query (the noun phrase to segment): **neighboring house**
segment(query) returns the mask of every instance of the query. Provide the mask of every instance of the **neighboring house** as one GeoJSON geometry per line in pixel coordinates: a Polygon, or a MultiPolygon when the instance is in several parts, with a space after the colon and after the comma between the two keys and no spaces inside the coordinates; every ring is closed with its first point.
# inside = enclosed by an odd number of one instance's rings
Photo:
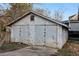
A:
{"type": "Polygon", "coordinates": [[[20,42],[31,45],[37,45],[46,46],[58,48],[62,48],[62,47],[66,42],[68,39],[68,29],[67,25],[63,24],[64,23],[59,22],[56,20],[50,18],[41,14],[37,13],[34,11],[28,11],[28,12],[24,14],[24,15],[13,21],[6,26],[8,26],[7,29],[8,27],[11,31],[11,41],[14,42],[20,42]]]}
{"type": "Polygon", "coordinates": [[[69,28],[70,26],[69,33],[70,37],[79,38],[79,21],[78,14],[76,14],[69,17],[69,28]]]}
{"type": "Polygon", "coordinates": [[[79,25],[78,27],[79,23],[78,16],[77,14],[74,15],[69,17],[69,21],[70,31],[79,31],[79,25]]]}
{"type": "Polygon", "coordinates": [[[79,19],[78,14],[76,14],[71,16],[68,18],[70,19],[62,22],[69,26],[69,39],[74,39],[74,37],[76,41],[78,39],[79,41],[79,19]]]}

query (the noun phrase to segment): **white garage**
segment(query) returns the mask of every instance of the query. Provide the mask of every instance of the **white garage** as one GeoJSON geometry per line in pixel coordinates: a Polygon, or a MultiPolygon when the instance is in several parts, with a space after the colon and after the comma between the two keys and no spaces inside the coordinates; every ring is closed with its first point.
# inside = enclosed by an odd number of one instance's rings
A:
{"type": "Polygon", "coordinates": [[[11,42],[20,42],[31,45],[37,45],[46,46],[58,48],[62,48],[63,44],[64,45],[68,38],[68,27],[66,25],[59,22],[46,16],[39,14],[34,11],[29,11],[22,16],[8,24],[8,26],[11,31],[11,42]]]}

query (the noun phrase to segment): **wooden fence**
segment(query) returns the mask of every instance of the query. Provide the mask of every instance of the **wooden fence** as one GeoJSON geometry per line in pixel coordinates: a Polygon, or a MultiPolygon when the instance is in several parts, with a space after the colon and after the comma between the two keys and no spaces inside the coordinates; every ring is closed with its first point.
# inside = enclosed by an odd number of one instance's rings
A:
{"type": "Polygon", "coordinates": [[[10,32],[6,32],[2,31],[1,33],[0,31],[0,46],[4,43],[9,43],[10,41],[10,32]]]}

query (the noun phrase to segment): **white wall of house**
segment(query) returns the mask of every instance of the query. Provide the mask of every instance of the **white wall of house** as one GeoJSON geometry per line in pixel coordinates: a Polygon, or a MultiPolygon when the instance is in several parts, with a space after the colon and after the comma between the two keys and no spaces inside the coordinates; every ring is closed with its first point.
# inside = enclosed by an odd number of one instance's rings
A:
{"type": "Polygon", "coordinates": [[[70,25],[70,31],[79,31],[79,25],[78,27],[79,23],[79,22],[71,22],[70,25]]]}
{"type": "Polygon", "coordinates": [[[64,45],[68,39],[68,34],[67,30],[69,30],[67,28],[63,28],[62,31],[62,38],[63,36],[62,43],[63,41],[62,45],[64,45]]]}
{"type": "Polygon", "coordinates": [[[31,45],[45,45],[50,47],[61,48],[66,41],[68,39],[64,39],[67,38],[67,30],[66,30],[62,28],[65,28],[60,25],[53,22],[51,22],[45,19],[35,15],[35,20],[33,21],[30,20],[30,15],[26,16],[28,17],[25,17],[12,25],[11,28],[11,41],[14,42],[21,42],[31,45]],[[64,32],[64,36],[62,35],[64,32]]]}
{"type": "Polygon", "coordinates": [[[65,44],[68,39],[68,29],[63,27],[59,25],[57,27],[57,37],[58,35],[57,40],[58,43],[57,44],[59,48],[62,48],[64,44],[65,44]]]}

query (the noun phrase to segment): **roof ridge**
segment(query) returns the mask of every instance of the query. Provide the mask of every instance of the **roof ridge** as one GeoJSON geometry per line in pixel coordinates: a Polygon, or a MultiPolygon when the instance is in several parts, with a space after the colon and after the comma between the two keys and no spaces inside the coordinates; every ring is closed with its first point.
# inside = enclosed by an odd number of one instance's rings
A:
{"type": "Polygon", "coordinates": [[[38,13],[32,10],[28,10],[25,14],[20,17],[19,17],[13,21],[6,25],[8,26],[20,19],[25,16],[29,14],[29,13],[33,13],[39,16],[49,20],[50,21],[54,22],[63,26],[68,27],[67,25],[63,24],[63,23],[51,18],[52,17],[49,17],[40,13],[38,13]]]}

